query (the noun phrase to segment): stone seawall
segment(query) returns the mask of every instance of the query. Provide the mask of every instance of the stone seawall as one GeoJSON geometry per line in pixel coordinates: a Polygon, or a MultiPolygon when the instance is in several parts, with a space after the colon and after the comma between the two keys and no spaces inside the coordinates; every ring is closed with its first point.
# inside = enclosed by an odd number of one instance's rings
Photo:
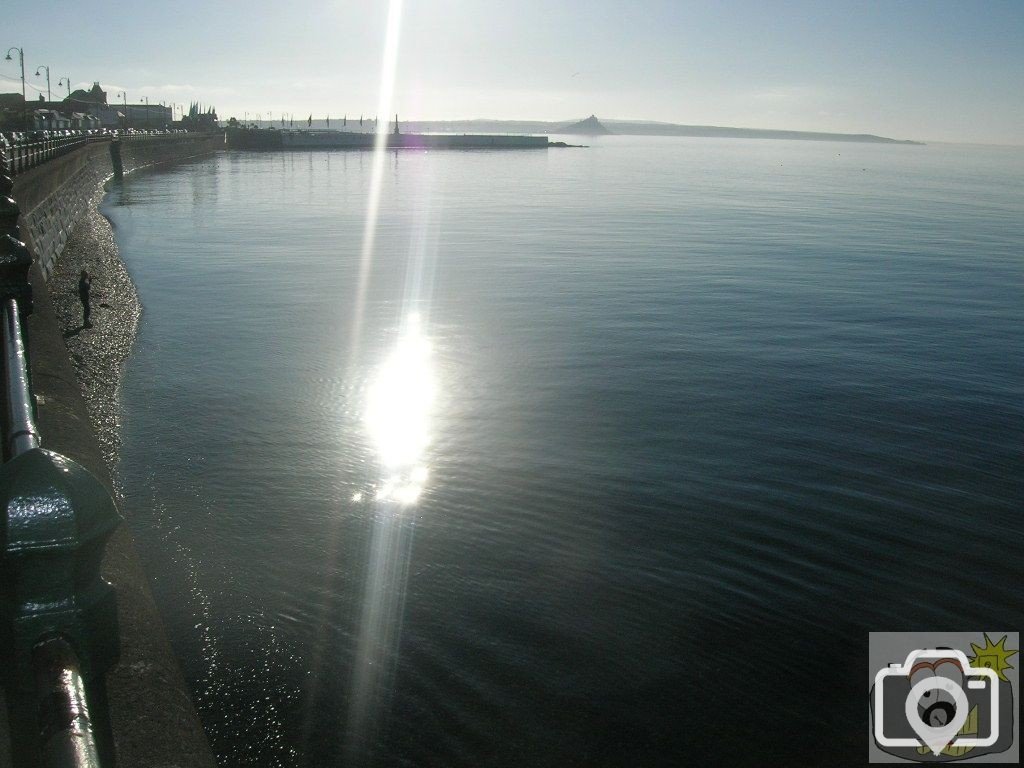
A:
{"type": "MultiPolygon", "coordinates": [[[[17,176],[13,194],[22,212],[21,233],[36,260],[30,273],[36,308],[28,320],[28,342],[33,391],[38,400],[37,422],[44,446],[74,459],[114,492],[113,469],[116,458],[116,392],[122,364],[130,349],[139,310],[133,286],[121,263],[109,223],[95,208],[113,171],[108,143],[89,145],[17,176]],[[94,304],[93,326],[83,326],[77,300],[78,269],[87,267],[101,296],[94,304]]],[[[117,765],[159,768],[181,767],[214,768],[215,761],[149,589],[148,580],[133,543],[130,530],[131,510],[120,510],[126,519],[108,543],[102,566],[103,577],[116,588],[121,656],[104,680],[105,717],[100,717],[117,765]]],[[[122,144],[124,172],[205,155],[223,147],[223,135],[147,138],[122,144]]],[[[25,764],[24,759],[11,754],[6,703],[0,694],[0,766],[25,764]]]]}

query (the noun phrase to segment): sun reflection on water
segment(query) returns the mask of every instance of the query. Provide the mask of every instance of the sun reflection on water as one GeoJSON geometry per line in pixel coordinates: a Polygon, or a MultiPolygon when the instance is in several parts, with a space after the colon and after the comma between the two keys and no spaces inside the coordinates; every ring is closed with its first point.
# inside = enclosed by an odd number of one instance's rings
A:
{"type": "Polygon", "coordinates": [[[415,508],[429,475],[425,460],[431,437],[431,418],[437,389],[430,344],[418,315],[410,314],[395,345],[369,379],[363,423],[377,457],[375,484],[369,493],[355,492],[352,503],[365,504],[371,511],[370,538],[356,648],[353,663],[346,733],[346,765],[356,766],[372,764],[376,737],[387,715],[387,705],[398,657],[413,536],[416,520],[415,508]]]}
{"type": "Polygon", "coordinates": [[[376,500],[388,500],[411,505],[419,498],[428,474],[423,462],[425,453],[430,441],[430,417],[436,393],[436,382],[431,362],[431,347],[421,328],[419,317],[413,314],[395,348],[378,369],[369,387],[365,417],[365,424],[384,471],[381,484],[376,493],[376,500]]]}

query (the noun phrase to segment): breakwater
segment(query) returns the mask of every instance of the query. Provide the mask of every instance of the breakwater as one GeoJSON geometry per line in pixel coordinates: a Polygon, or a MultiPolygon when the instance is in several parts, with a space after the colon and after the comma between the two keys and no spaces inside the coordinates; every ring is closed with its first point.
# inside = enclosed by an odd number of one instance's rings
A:
{"type": "MultiPolygon", "coordinates": [[[[115,173],[109,143],[97,141],[23,171],[16,178],[11,192],[21,211],[20,234],[35,259],[29,274],[34,296],[34,311],[27,321],[32,390],[37,400],[36,419],[44,446],[76,461],[113,493],[111,440],[96,440],[118,429],[103,402],[115,399],[117,374],[129,348],[139,310],[132,286],[118,260],[109,225],[95,209],[105,182],[115,173]],[[93,274],[94,288],[105,289],[94,299],[94,327],[83,326],[72,282],[61,279],[62,273],[75,275],[85,265],[93,274]]],[[[115,589],[119,632],[110,637],[117,660],[100,678],[88,683],[101,751],[121,765],[145,766],[168,765],[213,766],[214,760],[149,591],[148,582],[127,527],[123,525],[112,534],[103,556],[101,574],[115,589]]],[[[223,135],[156,136],[121,143],[121,165],[125,172],[208,154],[223,146],[223,135]]],[[[4,696],[0,704],[0,764],[36,765],[32,755],[25,752],[23,707],[4,696]]],[[[130,521],[132,510],[122,510],[130,521]]]]}
{"type": "MultiPolygon", "coordinates": [[[[257,129],[229,128],[227,132],[227,145],[233,149],[263,150],[312,149],[340,149],[369,150],[375,147],[376,134],[327,130],[257,129]]],[[[547,136],[469,134],[441,134],[391,133],[386,136],[386,148],[391,149],[542,149],[552,145],[547,136]]]]}

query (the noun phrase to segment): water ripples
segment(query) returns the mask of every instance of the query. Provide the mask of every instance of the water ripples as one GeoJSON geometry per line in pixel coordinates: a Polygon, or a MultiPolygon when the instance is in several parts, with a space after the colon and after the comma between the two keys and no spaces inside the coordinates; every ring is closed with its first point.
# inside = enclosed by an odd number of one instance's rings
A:
{"type": "MultiPolygon", "coordinates": [[[[357,356],[349,353],[369,166],[356,155],[225,155],[210,165],[133,179],[110,207],[121,247],[146,311],[124,384],[121,479],[161,606],[223,764],[335,764],[343,756],[357,670],[370,658],[386,672],[372,677],[376,721],[357,757],[383,765],[820,764],[824,756],[861,756],[867,632],[1015,623],[1021,617],[1013,587],[1022,581],[1020,399],[1021,269],[1021,158],[993,152],[844,145],[841,159],[824,143],[611,139],[579,153],[408,153],[388,160],[374,265],[368,278],[357,356]],[[436,385],[413,463],[428,472],[415,499],[382,498],[381,441],[364,421],[374,384],[414,310],[421,313],[436,385]],[[430,289],[409,306],[410,253],[430,252],[430,289]],[[375,584],[378,643],[365,633],[370,582],[375,584]]],[[[389,388],[398,415],[420,401],[402,394],[420,375],[407,366],[389,388]]]]}

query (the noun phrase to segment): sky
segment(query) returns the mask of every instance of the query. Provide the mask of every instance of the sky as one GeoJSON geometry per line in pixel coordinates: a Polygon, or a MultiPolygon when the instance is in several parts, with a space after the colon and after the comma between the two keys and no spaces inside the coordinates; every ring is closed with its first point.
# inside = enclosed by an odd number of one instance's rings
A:
{"type": "MultiPolygon", "coordinates": [[[[470,119],[574,120],[589,116],[709,125],[878,134],[902,139],[1024,145],[1024,0],[888,0],[872,2],[717,0],[615,0],[403,0],[394,102],[402,120],[470,119]]],[[[307,0],[301,3],[261,0],[151,2],[7,0],[0,46],[24,48],[29,97],[46,91],[45,65],[49,65],[53,93],[60,78],[69,77],[75,89],[99,81],[109,94],[125,91],[129,102],[214,104],[221,118],[251,116],[372,116],[377,103],[388,3],[401,0],[307,0]]],[[[0,91],[21,91],[17,52],[10,62],[0,59],[0,91]]]]}

